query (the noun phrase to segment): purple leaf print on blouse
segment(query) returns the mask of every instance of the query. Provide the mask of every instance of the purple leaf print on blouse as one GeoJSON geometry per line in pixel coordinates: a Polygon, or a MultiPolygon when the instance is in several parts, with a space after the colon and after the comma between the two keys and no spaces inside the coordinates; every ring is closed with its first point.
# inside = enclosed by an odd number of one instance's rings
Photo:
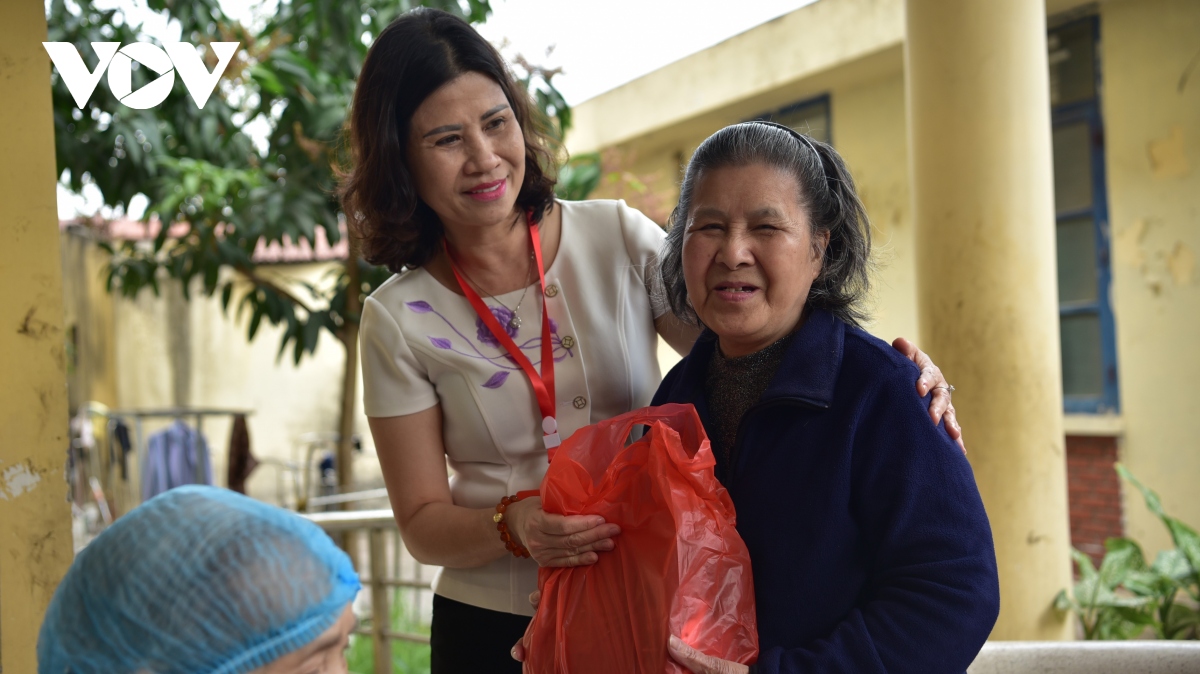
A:
{"type": "MultiPolygon", "coordinates": [[[[487,361],[493,365],[502,369],[492,375],[480,386],[495,390],[503,387],[511,373],[522,369],[508,352],[491,355],[483,353],[472,340],[428,302],[419,300],[404,303],[414,313],[434,315],[464,342],[469,352],[456,349],[453,338],[426,336],[434,348],[451,352],[469,358],[487,361]]],[[[573,356],[572,349],[564,347],[557,333],[559,325],[551,318],[550,323],[552,335],[551,339],[553,360],[559,362],[573,356]]],[[[500,306],[490,308],[497,321],[503,326],[510,337],[516,338],[520,330],[507,326],[513,315],[510,309],[500,306]]],[[[478,341],[484,345],[499,349],[500,344],[478,317],[476,323],[478,341]]],[[[516,345],[521,350],[539,350],[541,342],[539,321],[537,334],[516,345]]],[[[536,369],[540,364],[540,358],[532,363],[536,369]]]]}
{"type": "Polygon", "coordinates": [[[491,389],[497,389],[503,385],[509,376],[509,372],[505,371],[498,371],[487,380],[482,386],[491,389]]]}
{"type": "MultiPolygon", "coordinates": [[[[507,308],[502,306],[489,307],[493,315],[510,338],[516,338],[520,328],[510,327],[509,323],[514,313],[507,308]]],[[[476,318],[477,338],[481,343],[494,347],[499,347],[500,343],[495,337],[481,318],[476,318]]]]}

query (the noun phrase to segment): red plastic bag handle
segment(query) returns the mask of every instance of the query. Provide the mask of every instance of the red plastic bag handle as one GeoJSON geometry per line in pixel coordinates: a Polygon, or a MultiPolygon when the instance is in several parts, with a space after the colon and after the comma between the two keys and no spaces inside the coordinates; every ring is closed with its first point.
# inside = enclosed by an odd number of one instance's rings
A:
{"type": "MultiPolygon", "coordinates": [[[[617,423],[621,424],[619,436],[626,438],[636,425],[649,425],[661,421],[678,421],[682,418],[687,421],[683,424],[676,424],[674,429],[680,436],[681,446],[700,448],[702,438],[707,443],[707,438],[697,412],[692,404],[671,403],[666,405],[643,408],[635,412],[620,417],[599,422],[593,426],[600,427],[610,427],[617,423]]],[[[540,490],[525,490],[516,494],[520,499],[540,495],[540,490]]],[[[692,461],[696,456],[685,454],[676,458],[681,461],[692,461]]],[[[548,460],[552,462],[558,448],[549,451],[548,460]]],[[[569,439],[565,442],[570,443],[569,439]]]]}
{"type": "MultiPolygon", "coordinates": [[[[623,426],[620,435],[627,437],[635,425],[645,425],[649,426],[658,421],[679,420],[681,416],[686,418],[686,425],[672,428],[681,436],[682,445],[686,447],[690,446],[699,448],[701,438],[707,439],[701,421],[693,405],[689,404],[672,403],[666,405],[643,408],[635,414],[627,416],[623,419],[623,426]]],[[[604,425],[612,422],[606,421],[597,425],[604,425]]]]}

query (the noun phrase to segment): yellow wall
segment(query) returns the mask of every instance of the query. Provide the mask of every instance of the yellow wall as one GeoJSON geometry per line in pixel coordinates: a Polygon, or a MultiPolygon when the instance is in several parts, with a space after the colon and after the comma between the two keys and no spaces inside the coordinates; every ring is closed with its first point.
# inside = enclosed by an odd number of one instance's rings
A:
{"type": "MultiPolygon", "coordinates": [[[[314,356],[306,356],[298,368],[292,364],[290,348],[280,361],[276,359],[281,331],[264,322],[253,342],[247,343],[245,337],[248,314],[236,317],[237,295],[230,303],[230,316],[223,315],[218,298],[206,298],[195,288],[190,303],[183,300],[175,282],[166,282],[161,298],[147,291],[134,300],[115,300],[115,355],[118,406],[124,409],[160,408],[184,405],[254,410],[247,422],[255,457],[302,462],[301,435],[311,432],[333,432],[337,430],[344,349],[335,338],[323,332],[314,356]]],[[[215,482],[224,485],[230,424],[229,417],[212,417],[205,419],[203,429],[211,448],[215,482]]],[[[365,451],[355,463],[355,481],[381,486],[378,467],[361,405],[361,383],[356,418],[365,451]]],[[[248,483],[248,493],[268,501],[291,496],[290,487],[278,495],[279,468],[261,464],[248,483]]],[[[329,282],[330,263],[278,266],[287,277],[318,285],[329,282]]],[[[162,429],[170,420],[145,423],[146,434],[162,429]]]]}
{"type": "Polygon", "coordinates": [[[56,209],[54,141],[49,76],[51,63],[40,43],[48,35],[41,0],[9,0],[0,4],[0,235],[5,243],[0,255],[0,589],[0,670],[16,674],[36,671],[35,645],[44,610],[72,558],[70,516],[63,477],[67,443],[67,402],[63,339],[63,309],[56,209]]]}
{"type": "Polygon", "coordinates": [[[93,401],[112,407],[117,403],[113,322],[114,300],[105,289],[105,271],[108,257],[83,230],[77,233],[64,232],[61,238],[62,264],[64,269],[74,270],[63,277],[64,327],[66,331],[68,387],[70,408],[73,412],[82,404],[93,401]]]}
{"type": "MultiPolygon", "coordinates": [[[[1124,0],[1101,4],[1103,106],[1112,243],[1113,299],[1117,337],[1119,377],[1124,434],[1119,452],[1134,474],[1161,494],[1166,511],[1200,528],[1200,414],[1200,267],[1200,100],[1200,4],[1192,0],[1124,0]],[[1190,63],[1190,77],[1180,85],[1190,63]]],[[[1127,534],[1142,542],[1149,555],[1171,544],[1162,524],[1149,513],[1135,489],[1124,487],[1127,534]]]]}
{"type": "Polygon", "coordinates": [[[903,75],[897,71],[882,78],[856,85],[832,89],[831,100],[833,143],[849,166],[871,222],[873,258],[876,265],[870,304],[873,319],[867,327],[874,334],[889,342],[900,335],[921,343],[921,335],[918,327],[914,232],[908,177],[908,155],[903,75]]]}
{"type": "MultiPolygon", "coordinates": [[[[913,230],[908,182],[903,78],[899,50],[889,50],[866,70],[859,63],[821,74],[817,80],[830,88],[817,90],[811,81],[800,82],[770,94],[771,106],[778,107],[821,93],[830,93],[833,143],[849,164],[872,223],[875,270],[869,305],[873,318],[867,327],[874,334],[888,341],[901,335],[919,341],[916,299],[913,230]]],[[[675,132],[652,133],[618,146],[624,160],[620,167],[663,192],[658,201],[673,204],[678,195],[679,157],[687,158],[705,137],[723,126],[771,109],[764,104],[740,101],[688,125],[696,127],[693,133],[680,139],[675,132]]],[[[605,181],[593,196],[600,198],[623,197],[637,208],[639,196],[627,186],[605,181]]],[[[662,350],[659,361],[666,367],[678,359],[662,350]]]]}

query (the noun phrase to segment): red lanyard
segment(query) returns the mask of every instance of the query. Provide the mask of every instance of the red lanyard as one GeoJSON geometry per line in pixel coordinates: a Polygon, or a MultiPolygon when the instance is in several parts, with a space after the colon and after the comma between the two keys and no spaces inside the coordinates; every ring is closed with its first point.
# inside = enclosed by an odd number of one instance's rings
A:
{"type": "MultiPolygon", "coordinates": [[[[461,289],[481,320],[527,376],[534,391],[542,416],[541,429],[543,433],[543,441],[548,451],[561,444],[556,419],[553,348],[547,304],[543,298],[541,356],[541,376],[537,373],[532,364],[500,324],[479,295],[461,275],[458,263],[447,242],[445,247],[454,274],[461,289]]],[[[527,215],[530,239],[537,264],[540,287],[544,299],[545,283],[543,263],[537,224],[527,215]]]]}

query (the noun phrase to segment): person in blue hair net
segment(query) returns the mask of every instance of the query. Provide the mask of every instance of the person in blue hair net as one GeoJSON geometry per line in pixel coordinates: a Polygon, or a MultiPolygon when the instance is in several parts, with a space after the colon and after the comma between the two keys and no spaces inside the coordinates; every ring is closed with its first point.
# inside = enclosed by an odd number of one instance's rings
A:
{"type": "Polygon", "coordinates": [[[362,586],[348,556],[317,526],[295,514],[224,489],[188,485],[163,493],[125,515],[80,552],[53,596],[38,641],[39,674],[346,674],[345,650],[356,620],[349,606],[362,586]]]}

